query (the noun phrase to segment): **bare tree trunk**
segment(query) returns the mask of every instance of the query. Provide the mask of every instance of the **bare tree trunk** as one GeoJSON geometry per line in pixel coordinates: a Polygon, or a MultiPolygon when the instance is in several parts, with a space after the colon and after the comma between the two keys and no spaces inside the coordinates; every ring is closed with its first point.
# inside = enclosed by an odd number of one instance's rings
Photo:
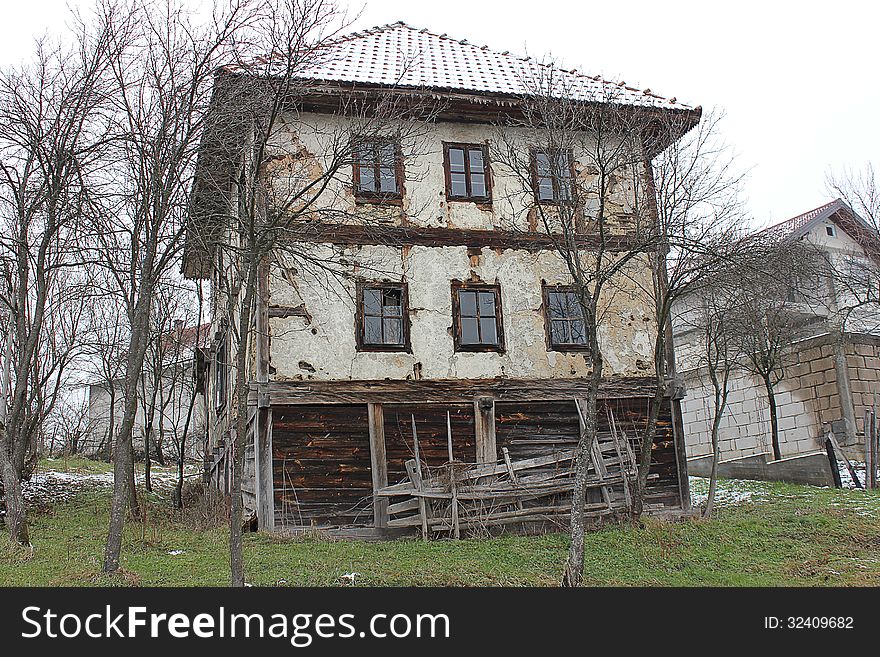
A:
{"type": "Polygon", "coordinates": [[[132,448],[132,439],[137,407],[137,383],[143,363],[147,344],[152,287],[146,281],[140,292],[133,314],[132,329],[125,381],[125,399],[122,425],[116,437],[114,461],[114,489],[111,504],[110,521],[103,565],[103,573],[115,573],[119,567],[125,513],[127,506],[131,505],[133,511],[139,515],[134,477],[134,466],[132,448]]]}
{"type": "MultiPolygon", "coordinates": [[[[183,508],[182,493],[184,478],[185,453],[188,433],[194,408],[196,393],[193,389],[190,399],[180,441],[178,448],[178,474],[174,497],[174,502],[178,509],[183,508]]],[[[197,328],[195,345],[199,345],[199,331],[197,328]]],[[[195,358],[192,365],[195,369],[195,358]]]]}
{"type": "Polygon", "coordinates": [[[717,477],[718,463],[720,458],[719,433],[720,422],[723,411],[723,407],[719,408],[718,400],[716,395],[715,414],[711,430],[712,457],[706,506],[702,516],[707,519],[713,514],[715,496],[717,485],[717,477]]]}
{"type": "Polygon", "coordinates": [[[763,381],[766,389],[771,427],[771,437],[774,460],[781,460],[781,453],[779,439],[779,435],[778,418],[774,387],[769,378],[764,377],[763,381]]]}
{"type": "Polygon", "coordinates": [[[230,549],[231,583],[232,587],[243,587],[245,583],[242,542],[243,506],[242,493],[242,480],[248,423],[247,410],[247,401],[249,389],[247,374],[248,350],[253,303],[255,298],[257,265],[250,253],[244,256],[243,296],[239,318],[239,339],[236,352],[235,405],[236,409],[233,451],[232,504],[230,522],[230,549]]]}
{"type": "Polygon", "coordinates": [[[594,367],[590,377],[585,407],[582,409],[584,417],[576,453],[575,468],[575,477],[571,503],[570,538],[570,546],[561,584],[565,587],[578,587],[583,580],[584,560],[584,545],[585,529],[584,506],[586,502],[586,482],[591,460],[591,455],[597,432],[597,412],[599,389],[602,376],[602,360],[597,340],[593,338],[594,367]]]}
{"type": "Polygon", "coordinates": [[[2,434],[0,441],[0,477],[3,483],[6,506],[6,522],[9,532],[10,542],[17,543],[26,546],[30,544],[26,512],[21,486],[15,467],[5,448],[6,438],[5,427],[0,427],[2,434]]]}

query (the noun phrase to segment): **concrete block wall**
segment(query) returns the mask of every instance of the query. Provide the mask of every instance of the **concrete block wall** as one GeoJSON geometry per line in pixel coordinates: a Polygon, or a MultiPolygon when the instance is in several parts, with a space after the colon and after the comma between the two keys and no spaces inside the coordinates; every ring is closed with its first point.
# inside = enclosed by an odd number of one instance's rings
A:
{"type": "MultiPolygon", "coordinates": [[[[829,424],[843,417],[830,336],[824,335],[797,342],[787,358],[784,378],[775,388],[780,434],[780,447],[783,457],[799,454],[823,448],[824,433],[829,424]]],[[[769,411],[765,388],[759,379],[738,368],[731,376],[729,398],[719,431],[722,459],[738,458],[771,451],[769,411]]],[[[873,405],[875,394],[880,399],[880,339],[866,335],[848,335],[846,347],[847,366],[858,429],[863,430],[864,412],[873,405]]],[[[712,453],[710,436],[713,402],[712,388],[705,371],[693,369],[682,373],[687,390],[682,406],[688,457],[697,457],[712,453]]]]}

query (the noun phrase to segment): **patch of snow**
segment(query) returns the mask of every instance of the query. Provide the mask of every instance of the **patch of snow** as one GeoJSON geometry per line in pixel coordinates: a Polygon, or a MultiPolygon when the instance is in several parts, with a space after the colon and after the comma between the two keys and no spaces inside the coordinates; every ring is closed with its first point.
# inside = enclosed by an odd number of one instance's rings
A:
{"type": "Polygon", "coordinates": [[[360,576],[360,573],[355,572],[346,573],[341,575],[339,579],[349,584],[350,585],[354,585],[357,577],[360,576]]]}
{"type": "MultiPolygon", "coordinates": [[[[855,483],[846,465],[843,461],[839,460],[837,461],[841,482],[843,488],[856,488],[855,483]]],[[[863,487],[864,487],[866,480],[866,464],[863,462],[851,461],[857,478],[863,487]]]]}
{"type": "MultiPolygon", "coordinates": [[[[715,499],[714,503],[716,507],[733,506],[764,498],[767,494],[767,486],[765,482],[761,482],[732,479],[718,479],[716,484],[715,499]]],[[[692,506],[699,507],[705,504],[708,498],[709,479],[704,477],[689,476],[692,506]]]]}

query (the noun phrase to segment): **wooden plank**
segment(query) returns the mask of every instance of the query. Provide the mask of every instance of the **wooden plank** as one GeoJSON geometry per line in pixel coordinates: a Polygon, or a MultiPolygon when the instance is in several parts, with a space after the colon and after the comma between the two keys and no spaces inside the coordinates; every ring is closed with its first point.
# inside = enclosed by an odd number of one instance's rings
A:
{"type": "MultiPolygon", "coordinates": [[[[415,419],[414,415],[411,415],[412,438],[413,438],[415,460],[414,471],[416,478],[412,481],[415,485],[416,491],[421,491],[423,483],[419,444],[415,419]]],[[[428,533],[428,518],[426,502],[421,496],[418,499],[419,513],[421,522],[423,542],[429,539],[428,533]]]]}
{"type": "Polygon", "coordinates": [[[495,408],[494,397],[478,397],[474,402],[474,409],[477,463],[489,463],[493,464],[497,462],[496,432],[495,425],[495,408]]]}
{"type": "Polygon", "coordinates": [[[453,535],[456,540],[460,540],[459,507],[457,485],[454,458],[450,415],[447,411],[448,450],[449,458],[448,467],[451,495],[452,531],[453,535]]]}
{"type": "Polygon", "coordinates": [[[385,441],[383,408],[381,404],[368,404],[368,421],[370,441],[370,454],[374,517],[374,525],[378,528],[386,528],[388,521],[388,500],[377,493],[388,485],[388,474],[385,441]]]}
{"type": "MultiPolygon", "coordinates": [[[[327,381],[271,381],[268,386],[271,405],[394,403],[472,403],[476,397],[491,397],[498,401],[520,401],[524,402],[555,401],[583,396],[588,384],[584,379],[521,379],[498,378],[494,379],[454,379],[327,381]]],[[[599,394],[600,399],[645,399],[653,395],[656,383],[650,377],[610,377],[603,380],[599,394]]],[[[256,403],[256,387],[252,387],[248,403],[256,403]]]]}
{"type": "Polygon", "coordinates": [[[255,439],[256,443],[254,452],[255,464],[255,487],[257,519],[259,528],[266,531],[274,531],[275,529],[273,447],[272,442],[272,409],[260,409],[255,419],[255,439]]]}
{"type": "Polygon", "coordinates": [[[837,458],[843,460],[857,488],[863,488],[854,468],[849,460],[844,453],[832,431],[828,431],[826,434],[826,438],[831,444],[837,454],[837,458]]]}
{"type": "MultiPolygon", "coordinates": [[[[512,466],[511,460],[509,454],[508,447],[503,447],[502,452],[503,457],[508,473],[508,475],[513,485],[518,487],[518,481],[516,473],[512,466]]],[[[521,511],[523,508],[522,500],[517,500],[517,506],[521,511]]]]}

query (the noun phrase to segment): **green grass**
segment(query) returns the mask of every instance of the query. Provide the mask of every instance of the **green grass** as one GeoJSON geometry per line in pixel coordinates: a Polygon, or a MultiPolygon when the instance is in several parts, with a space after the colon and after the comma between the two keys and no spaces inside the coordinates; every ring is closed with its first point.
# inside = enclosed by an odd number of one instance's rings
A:
{"type": "MultiPolygon", "coordinates": [[[[764,483],[747,485],[757,494],[748,502],[720,509],[716,518],[669,523],[647,520],[644,528],[615,526],[587,535],[585,581],[589,585],[736,585],[759,586],[800,585],[880,585],[880,494],[764,483]]],[[[278,538],[263,534],[249,534],[245,538],[247,580],[255,585],[339,585],[341,574],[356,571],[358,585],[548,586],[557,584],[568,546],[566,536],[559,534],[531,537],[507,536],[488,540],[434,541],[403,540],[379,543],[278,538]]],[[[70,502],[31,517],[32,553],[0,549],[0,585],[70,585],[119,584],[205,586],[228,584],[228,548],[224,529],[197,531],[185,527],[157,496],[151,499],[151,515],[146,524],[129,522],[125,530],[123,576],[109,580],[98,577],[107,523],[108,492],[83,493],[70,502]]]]}
{"type": "Polygon", "coordinates": [[[38,471],[47,471],[70,472],[85,474],[100,474],[113,471],[113,464],[104,461],[94,460],[78,456],[71,456],[69,457],[47,458],[41,458],[38,463],[38,471]]]}

